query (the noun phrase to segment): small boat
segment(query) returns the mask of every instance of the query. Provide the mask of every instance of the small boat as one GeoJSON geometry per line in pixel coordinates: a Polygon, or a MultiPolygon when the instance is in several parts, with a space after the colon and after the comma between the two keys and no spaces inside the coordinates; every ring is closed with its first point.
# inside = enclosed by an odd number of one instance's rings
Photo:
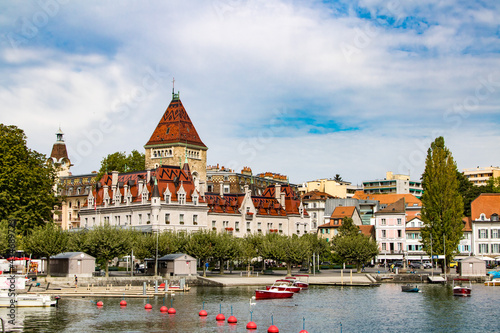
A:
{"type": "Polygon", "coordinates": [[[266,286],[266,290],[269,290],[273,288],[277,288],[279,290],[291,291],[295,293],[296,293],[300,292],[301,288],[297,286],[293,286],[293,282],[291,280],[283,279],[279,279],[271,286],[266,286]]]}
{"type": "Polygon", "coordinates": [[[453,280],[453,295],[456,296],[471,296],[471,281],[467,279],[464,279],[458,278],[453,280]],[[468,281],[468,286],[467,284],[468,281]]]}
{"type": "Polygon", "coordinates": [[[0,295],[0,307],[7,308],[5,307],[10,307],[13,302],[16,307],[45,307],[56,306],[59,299],[59,297],[52,298],[50,295],[28,294],[17,294],[9,296],[9,293],[3,291],[0,295]]]}
{"type": "Polygon", "coordinates": [[[295,275],[295,277],[296,280],[293,282],[293,285],[301,288],[302,289],[308,289],[309,285],[308,281],[309,277],[309,275],[305,274],[299,274],[295,275]],[[307,278],[306,281],[307,282],[300,280],[301,276],[303,279],[304,277],[307,278]],[[300,279],[297,279],[298,278],[300,279]]]}
{"type": "Polygon", "coordinates": [[[407,284],[402,286],[402,292],[420,292],[420,289],[417,287],[419,286],[407,284]]]}
{"type": "Polygon", "coordinates": [[[494,278],[490,281],[486,281],[484,282],[485,286],[500,286],[500,278],[494,278]]]}
{"type": "Polygon", "coordinates": [[[290,298],[295,294],[292,291],[280,290],[276,288],[272,288],[268,290],[267,289],[265,290],[259,289],[255,291],[255,299],[275,299],[286,298],[290,298]]]}

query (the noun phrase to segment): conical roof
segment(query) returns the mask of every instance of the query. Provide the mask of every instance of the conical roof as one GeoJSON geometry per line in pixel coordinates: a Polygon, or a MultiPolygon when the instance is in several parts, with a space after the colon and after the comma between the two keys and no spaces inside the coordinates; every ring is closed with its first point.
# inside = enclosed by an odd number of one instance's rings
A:
{"type": "Polygon", "coordinates": [[[201,140],[181,101],[176,94],[169,105],[145,147],[152,146],[176,143],[186,144],[206,148],[206,145],[201,140]]]}

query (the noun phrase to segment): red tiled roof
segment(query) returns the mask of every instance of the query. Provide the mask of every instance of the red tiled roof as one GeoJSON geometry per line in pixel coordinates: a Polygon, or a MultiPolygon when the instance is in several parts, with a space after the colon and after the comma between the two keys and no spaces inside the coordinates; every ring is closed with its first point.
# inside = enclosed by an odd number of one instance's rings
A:
{"type": "MultiPolygon", "coordinates": [[[[168,166],[164,165],[151,171],[151,181],[146,184],[149,194],[150,200],[154,184],[153,177],[157,178],[158,189],[163,202],[163,194],[168,187],[171,194],[171,201],[177,201],[177,192],[182,185],[186,193],[186,202],[192,202],[192,196],[196,190],[187,164],[185,164],[182,170],[179,166],[168,166]]],[[[123,199],[125,195],[125,190],[124,185],[128,185],[132,196],[132,202],[141,202],[142,200],[140,193],[138,193],[138,182],[147,178],[147,171],[139,171],[135,172],[119,174],[118,177],[119,190],[123,199]]],[[[93,194],[96,199],[96,205],[100,207],[103,203],[104,193],[104,185],[108,185],[108,195],[113,200],[112,181],[112,173],[108,173],[103,176],[99,182],[100,186],[97,192],[94,188],[93,194]]],[[[202,197],[199,197],[199,202],[204,202],[202,197]]]]}
{"type": "MultiPolygon", "coordinates": [[[[293,190],[287,183],[286,185],[281,185],[280,193],[285,193],[285,207],[287,215],[291,214],[300,215],[299,208],[301,203],[300,199],[293,190]]],[[[276,198],[275,196],[276,190],[275,185],[271,185],[266,188],[267,189],[263,192],[262,197],[272,198],[276,198]]],[[[307,212],[304,208],[304,216],[308,216],[307,212]]]]}
{"type": "Polygon", "coordinates": [[[472,220],[479,220],[482,213],[484,213],[487,219],[490,219],[490,216],[495,213],[500,215],[500,193],[483,193],[478,197],[472,201],[471,206],[471,216],[472,220]]]}
{"type": "Polygon", "coordinates": [[[375,233],[375,229],[373,225],[360,225],[358,226],[362,233],[363,234],[367,236],[374,237],[375,233]]]}
{"type": "Polygon", "coordinates": [[[405,202],[408,207],[421,207],[422,205],[421,200],[411,194],[367,194],[362,191],[356,191],[353,197],[354,199],[365,200],[376,200],[380,202],[380,204],[384,204],[388,205],[393,203],[404,198],[405,202]],[[415,203],[418,206],[414,206],[415,203]]]}
{"type": "Polygon", "coordinates": [[[183,143],[206,148],[205,144],[201,140],[182,103],[178,98],[174,100],[172,100],[149,140],[145,146],[149,146],[172,143],[183,143]]]}
{"type": "Polygon", "coordinates": [[[472,232],[472,221],[471,217],[463,217],[462,220],[464,223],[463,231],[466,232],[472,232]]]}
{"type": "Polygon", "coordinates": [[[405,199],[404,197],[384,208],[374,214],[383,214],[400,213],[404,213],[406,212],[405,205],[405,199]]]}
{"type": "Polygon", "coordinates": [[[66,146],[64,142],[58,142],[54,144],[52,150],[50,157],[53,158],[54,158],[58,161],[62,158],[68,160],[68,156],[66,146]]]}
{"type": "Polygon", "coordinates": [[[316,190],[313,190],[302,195],[302,199],[303,201],[316,200],[325,200],[331,198],[337,198],[327,193],[316,190]]]}
{"type": "Polygon", "coordinates": [[[332,211],[331,219],[348,217],[352,217],[353,216],[356,209],[356,207],[354,206],[337,206],[333,212],[332,211]]]}

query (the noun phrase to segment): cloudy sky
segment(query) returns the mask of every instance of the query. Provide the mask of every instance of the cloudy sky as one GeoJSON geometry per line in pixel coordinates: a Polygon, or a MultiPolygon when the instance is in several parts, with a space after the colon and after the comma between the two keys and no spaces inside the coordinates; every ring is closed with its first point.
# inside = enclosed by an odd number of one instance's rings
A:
{"type": "Polygon", "coordinates": [[[339,175],[357,185],[364,180],[385,178],[385,171],[410,174],[413,179],[419,179],[423,170],[426,151],[434,137],[443,135],[456,160],[459,169],[500,164],[500,3],[493,1],[362,0],[348,1],[209,0],[205,1],[108,1],[29,0],[25,1],[1,1],[0,9],[0,122],[24,128],[32,149],[49,155],[59,125],[63,130],[75,174],[98,170],[103,156],[118,151],[142,150],[171,99],[172,80],[201,138],[208,147],[208,163],[224,165],[238,170],[249,165],[255,173],[270,171],[288,175],[293,183],[339,175]]]}

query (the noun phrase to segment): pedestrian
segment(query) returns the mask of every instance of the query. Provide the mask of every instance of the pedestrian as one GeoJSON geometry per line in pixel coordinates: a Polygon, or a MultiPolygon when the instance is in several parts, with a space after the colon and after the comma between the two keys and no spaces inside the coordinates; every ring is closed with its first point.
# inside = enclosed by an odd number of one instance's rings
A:
{"type": "Polygon", "coordinates": [[[136,263],[135,266],[136,273],[139,273],[139,263],[136,263]]]}
{"type": "Polygon", "coordinates": [[[75,287],[76,289],[78,282],[78,280],[77,275],[74,275],[75,287]]]}
{"type": "Polygon", "coordinates": [[[366,271],[365,270],[365,266],[363,263],[362,268],[362,272],[366,271]]]}

